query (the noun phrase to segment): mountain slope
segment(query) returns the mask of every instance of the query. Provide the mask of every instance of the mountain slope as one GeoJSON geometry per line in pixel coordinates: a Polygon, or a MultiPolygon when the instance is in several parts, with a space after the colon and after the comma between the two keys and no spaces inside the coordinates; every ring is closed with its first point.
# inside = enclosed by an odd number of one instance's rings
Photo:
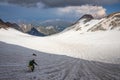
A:
{"type": "Polygon", "coordinates": [[[77,58],[70,57],[62,55],[57,55],[45,53],[37,51],[23,47],[15,45],[9,44],[2,42],[0,42],[0,52],[1,50],[0,57],[0,71],[1,69],[0,76],[0,80],[76,80],[74,79],[79,80],[109,80],[107,79],[112,80],[110,79],[119,80],[120,78],[120,74],[119,70],[120,70],[119,66],[120,66],[119,64],[112,64],[99,62],[93,61],[89,61],[77,58]],[[33,59],[34,58],[38,65],[39,66],[35,66],[35,71],[33,72],[29,72],[29,69],[27,68],[29,60],[33,59]],[[34,53],[37,55],[36,57],[32,56],[32,53],[34,53]]]}
{"type": "Polygon", "coordinates": [[[0,28],[8,29],[9,28],[13,28],[17,30],[22,31],[20,27],[15,23],[5,22],[1,19],[0,20],[0,28]]]}
{"type": "Polygon", "coordinates": [[[58,33],[59,31],[56,30],[53,26],[49,26],[45,27],[40,26],[36,28],[38,29],[37,30],[42,33],[46,35],[50,35],[58,33]]]}
{"type": "Polygon", "coordinates": [[[30,24],[19,24],[20,27],[22,31],[23,32],[25,33],[29,31],[34,27],[30,24]]]}
{"type": "Polygon", "coordinates": [[[118,31],[101,32],[91,33],[80,34],[80,32],[70,31],[65,32],[60,34],[48,37],[43,38],[41,37],[37,37],[35,38],[29,35],[18,32],[12,29],[6,30],[1,29],[0,32],[0,40],[4,42],[5,42],[22,46],[33,49],[38,50],[45,52],[57,54],[64,55],[66,55],[79,58],[88,60],[92,60],[106,62],[113,62],[118,63],[119,57],[120,53],[119,55],[120,49],[119,51],[120,43],[120,38],[118,37],[120,34],[120,32],[118,31]],[[32,42],[34,42],[34,44],[29,44],[32,42]],[[10,37],[10,39],[6,39],[9,37],[10,37]],[[99,56],[97,56],[98,54],[99,52],[99,56]],[[98,57],[101,56],[101,58],[98,57]]]}
{"type": "Polygon", "coordinates": [[[32,27],[34,28],[31,28],[31,30],[27,32],[28,34],[36,36],[46,36],[44,34],[39,32],[36,28],[32,27]]]}
{"type": "Polygon", "coordinates": [[[49,20],[42,22],[38,25],[46,27],[53,26],[56,30],[60,32],[64,30],[64,29],[68,27],[73,23],[69,22],[60,20],[49,20]]]}
{"type": "Polygon", "coordinates": [[[65,31],[69,30],[73,30],[72,29],[77,31],[84,32],[91,32],[98,31],[113,30],[120,30],[120,12],[112,14],[111,14],[101,19],[93,19],[93,17],[92,16],[87,14],[88,15],[85,15],[79,19],[76,23],[65,30],[65,31]]]}
{"type": "Polygon", "coordinates": [[[44,26],[34,26],[31,24],[21,24],[19,25],[22,30],[22,32],[26,33],[30,31],[31,31],[31,30],[33,27],[40,33],[47,36],[48,35],[50,35],[60,32],[58,31],[52,26],[42,27],[44,26]]]}
{"type": "Polygon", "coordinates": [[[118,13],[111,14],[106,17],[100,22],[94,26],[89,30],[93,31],[104,30],[120,30],[120,12],[118,13]]]}

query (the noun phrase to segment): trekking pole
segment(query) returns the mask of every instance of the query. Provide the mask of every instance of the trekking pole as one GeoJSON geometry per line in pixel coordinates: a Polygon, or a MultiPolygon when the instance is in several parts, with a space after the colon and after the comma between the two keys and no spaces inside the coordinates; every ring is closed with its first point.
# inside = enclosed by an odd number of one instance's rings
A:
{"type": "Polygon", "coordinates": [[[38,66],[37,64],[38,70],[40,70],[39,64],[38,66]]]}

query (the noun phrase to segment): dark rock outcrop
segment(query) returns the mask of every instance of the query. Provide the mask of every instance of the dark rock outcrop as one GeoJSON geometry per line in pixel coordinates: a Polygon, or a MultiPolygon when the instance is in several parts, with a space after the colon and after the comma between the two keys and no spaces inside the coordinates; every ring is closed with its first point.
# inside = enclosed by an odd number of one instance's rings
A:
{"type": "Polygon", "coordinates": [[[20,27],[15,23],[5,22],[1,19],[0,20],[0,28],[2,28],[6,29],[10,28],[10,27],[18,30],[21,31],[20,27]]]}
{"type": "Polygon", "coordinates": [[[45,35],[44,34],[39,32],[36,28],[33,27],[30,31],[27,32],[28,34],[36,36],[47,36],[45,35]]]}
{"type": "Polygon", "coordinates": [[[78,20],[85,19],[84,22],[85,23],[95,18],[93,16],[89,14],[86,14],[84,15],[78,20]]]}

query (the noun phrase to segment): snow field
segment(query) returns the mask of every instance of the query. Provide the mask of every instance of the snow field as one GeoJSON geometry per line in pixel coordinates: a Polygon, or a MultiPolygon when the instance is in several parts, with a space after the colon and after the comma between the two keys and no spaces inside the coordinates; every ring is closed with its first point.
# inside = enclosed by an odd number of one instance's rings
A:
{"type": "Polygon", "coordinates": [[[5,29],[0,29],[0,80],[120,80],[120,36],[119,38],[120,33],[119,31],[115,31],[97,32],[90,32],[84,33],[77,31],[71,30],[60,34],[47,37],[37,37],[28,35],[20,32],[13,29],[3,30],[5,29]],[[40,65],[36,67],[35,72],[28,72],[27,63],[34,58],[35,58],[36,62],[40,65]],[[31,53],[36,53],[38,57],[33,57],[31,53]]]}

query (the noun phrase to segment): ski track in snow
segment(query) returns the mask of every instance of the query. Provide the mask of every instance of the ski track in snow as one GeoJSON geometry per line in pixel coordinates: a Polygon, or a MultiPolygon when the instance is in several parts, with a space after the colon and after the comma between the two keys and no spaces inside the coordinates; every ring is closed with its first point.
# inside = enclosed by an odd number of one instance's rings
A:
{"type": "Polygon", "coordinates": [[[0,80],[120,80],[120,64],[111,64],[99,62],[94,61],[90,61],[77,58],[74,58],[62,55],[49,54],[33,50],[15,45],[3,43],[4,42],[0,42],[0,76],[0,80]],[[27,62],[31,59],[32,59],[35,58],[39,66],[36,66],[36,68],[34,72],[28,72],[27,66],[27,62]],[[37,55],[37,57],[33,57],[31,52],[35,52],[37,55]],[[14,48],[14,52],[13,50],[14,48]],[[26,53],[28,54],[25,54],[26,53]]]}
{"type": "Polygon", "coordinates": [[[61,34],[48,37],[40,38],[42,37],[35,37],[13,30],[14,29],[4,30],[2,29],[0,32],[0,80],[120,80],[120,40],[119,36],[120,32],[99,32],[92,34],[94,33],[85,33],[87,34],[72,31],[61,33],[61,34]],[[36,66],[36,68],[34,72],[29,72],[27,67],[27,63],[33,58],[35,59],[39,66],[36,66]],[[31,53],[36,53],[38,57],[33,57],[31,53]],[[39,52],[42,51],[44,52],[39,52]]]}

